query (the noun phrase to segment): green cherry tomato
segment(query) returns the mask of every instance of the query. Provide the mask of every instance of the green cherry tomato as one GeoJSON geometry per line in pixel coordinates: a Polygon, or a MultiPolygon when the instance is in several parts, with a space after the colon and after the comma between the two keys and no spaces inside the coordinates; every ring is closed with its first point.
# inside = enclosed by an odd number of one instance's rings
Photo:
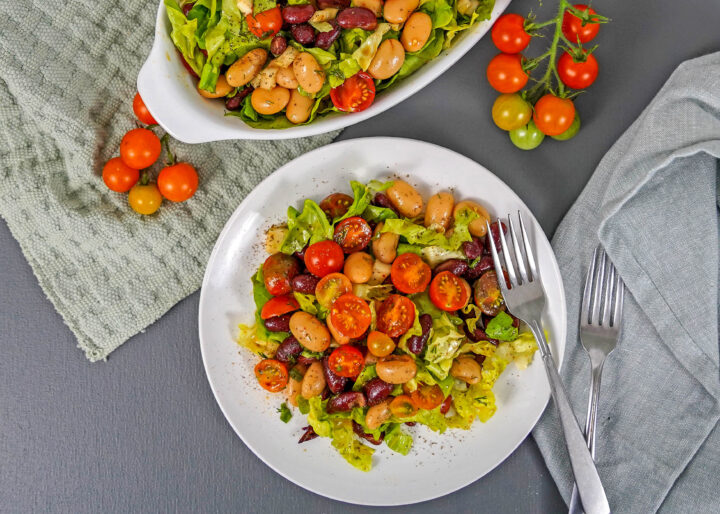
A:
{"type": "Polygon", "coordinates": [[[564,132],[560,134],[555,136],[550,136],[554,139],[560,141],[565,141],[570,139],[574,137],[578,132],[581,126],[581,122],[579,114],[576,110],[575,118],[572,123],[568,129],[564,132]]]}
{"type": "Polygon", "coordinates": [[[534,149],[540,145],[546,136],[537,128],[534,122],[531,119],[528,124],[510,131],[509,135],[512,142],[515,146],[523,150],[530,150],[534,149]]]}
{"type": "Polygon", "coordinates": [[[493,120],[498,127],[503,130],[509,131],[520,128],[525,125],[531,120],[532,114],[532,106],[518,94],[501,94],[494,103],[492,109],[492,116],[493,120]]]}

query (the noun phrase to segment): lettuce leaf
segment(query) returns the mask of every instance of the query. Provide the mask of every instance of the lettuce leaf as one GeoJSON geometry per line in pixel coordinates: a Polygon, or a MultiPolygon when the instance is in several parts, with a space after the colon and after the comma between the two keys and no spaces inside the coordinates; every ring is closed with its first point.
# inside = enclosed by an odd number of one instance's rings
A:
{"type": "Polygon", "coordinates": [[[448,0],[429,0],[422,4],[419,10],[428,14],[431,18],[433,22],[432,28],[434,29],[446,27],[449,24],[455,19],[455,13],[453,7],[453,2],[448,2],[448,0]]]}
{"type": "Polygon", "coordinates": [[[448,427],[446,417],[440,413],[440,409],[439,407],[433,410],[420,410],[413,416],[405,418],[402,418],[402,422],[414,422],[422,424],[426,426],[435,432],[444,433],[448,427]]]}
{"type": "Polygon", "coordinates": [[[501,311],[500,313],[487,323],[485,330],[486,334],[491,338],[501,341],[512,341],[518,338],[518,328],[513,326],[513,318],[506,313],[501,311]]]}
{"type": "Polygon", "coordinates": [[[412,222],[406,219],[388,219],[382,228],[382,232],[391,232],[403,237],[410,243],[425,246],[437,246],[450,251],[459,250],[463,242],[470,241],[472,238],[469,232],[468,227],[469,223],[478,217],[477,213],[469,210],[463,210],[458,215],[455,220],[453,233],[449,238],[442,234],[433,230],[412,222]]]}
{"type": "Polygon", "coordinates": [[[390,284],[379,284],[375,285],[363,284],[353,284],[353,294],[367,301],[376,300],[385,300],[392,292],[393,286],[390,284]]]}
{"type": "Polygon", "coordinates": [[[273,8],[277,5],[275,0],[254,0],[253,7],[253,14],[256,15],[260,13],[273,8]]]}
{"type": "Polygon", "coordinates": [[[333,222],[336,223],[347,218],[357,216],[362,216],[371,203],[376,193],[386,190],[392,186],[393,182],[389,181],[383,183],[376,180],[372,180],[366,185],[356,181],[351,181],[351,186],[353,193],[353,202],[346,213],[342,216],[333,222]]]}
{"type": "Polygon", "coordinates": [[[387,23],[379,23],[376,28],[361,44],[352,54],[352,56],[358,64],[362,70],[367,70],[385,34],[390,31],[391,26],[387,23]]]}
{"type": "MultiPolygon", "coordinates": [[[[442,375],[435,374],[441,379],[446,377],[453,358],[457,355],[465,336],[452,321],[448,314],[443,312],[443,314],[437,318],[433,319],[433,327],[424,358],[429,363],[434,363],[439,364],[443,368],[448,367],[442,375]],[[446,364],[449,359],[450,365],[446,364]]],[[[431,368],[434,373],[436,371],[431,368]]]]}
{"type": "Polygon", "coordinates": [[[414,253],[420,256],[422,256],[423,247],[422,246],[404,243],[400,243],[397,248],[397,256],[406,253],[414,253]]]}
{"type": "Polygon", "coordinates": [[[189,20],[185,16],[175,0],[163,0],[172,28],[170,36],[177,49],[179,50],[188,64],[198,76],[201,74],[205,60],[204,56],[197,47],[197,41],[195,36],[198,25],[197,19],[189,20]]]}
{"type": "Polygon", "coordinates": [[[495,397],[490,387],[482,381],[480,383],[471,385],[465,392],[457,392],[453,394],[453,405],[458,416],[464,419],[469,425],[476,418],[483,422],[485,422],[493,416],[497,409],[495,401],[495,397]]]}
{"type": "Polygon", "coordinates": [[[397,218],[398,216],[392,209],[373,205],[369,205],[362,214],[362,217],[369,222],[378,223],[390,219],[397,218]]]}
{"type": "Polygon", "coordinates": [[[308,400],[309,411],[307,415],[308,422],[318,436],[325,437],[331,437],[333,429],[329,416],[326,410],[326,406],[327,400],[323,401],[319,396],[314,396],[308,400]]]}
{"type": "Polygon", "coordinates": [[[400,424],[391,424],[385,432],[385,436],[384,440],[386,444],[390,449],[403,455],[407,455],[412,447],[413,441],[412,436],[402,431],[400,424]]]}
{"type": "Polygon", "coordinates": [[[328,239],[332,239],[333,233],[332,228],[325,214],[316,202],[306,198],[303,208],[304,211],[300,212],[292,206],[288,208],[288,219],[287,224],[289,231],[282,244],[281,251],[287,254],[291,254],[295,252],[300,251],[308,244],[328,239]]]}
{"type": "Polygon", "coordinates": [[[373,449],[361,443],[355,436],[352,427],[352,421],[349,419],[333,419],[331,432],[332,436],[332,445],[349,464],[362,471],[369,472],[372,466],[372,455],[375,453],[373,449]]]}
{"type": "Polygon", "coordinates": [[[455,37],[460,32],[466,30],[478,22],[478,21],[490,19],[495,0],[480,0],[478,7],[475,10],[470,17],[464,16],[459,13],[457,18],[453,18],[448,25],[445,26],[446,31],[446,37],[445,48],[448,48],[455,37]],[[462,20],[458,23],[458,19],[462,20]]]}
{"type": "Polygon", "coordinates": [[[310,294],[304,294],[297,292],[292,293],[300,306],[300,309],[319,318],[319,319],[324,320],[328,314],[329,310],[318,303],[315,296],[310,294]]]}
{"type": "Polygon", "coordinates": [[[372,379],[378,376],[376,372],[376,368],[374,364],[365,366],[361,372],[356,379],[352,389],[354,391],[361,391],[364,385],[372,379]]]}

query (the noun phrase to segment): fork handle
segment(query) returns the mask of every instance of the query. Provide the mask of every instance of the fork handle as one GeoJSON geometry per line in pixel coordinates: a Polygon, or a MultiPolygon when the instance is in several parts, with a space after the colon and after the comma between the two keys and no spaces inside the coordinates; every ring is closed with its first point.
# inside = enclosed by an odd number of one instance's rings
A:
{"type": "MultiPolygon", "coordinates": [[[[598,407],[602,372],[605,360],[603,356],[599,363],[592,363],[591,380],[591,387],[589,395],[587,416],[585,430],[585,437],[592,457],[595,458],[595,446],[596,428],[598,407]]],[[[582,514],[582,507],[578,494],[577,485],[574,483],[569,510],[569,514],[582,514]]]]}
{"type": "Polygon", "coordinates": [[[554,360],[545,339],[544,331],[537,320],[533,320],[529,325],[538,343],[548,377],[553,399],[557,408],[564,435],[572,469],[585,512],[589,514],[608,514],[610,510],[606,495],[592,457],[571,406],[554,360]]]}

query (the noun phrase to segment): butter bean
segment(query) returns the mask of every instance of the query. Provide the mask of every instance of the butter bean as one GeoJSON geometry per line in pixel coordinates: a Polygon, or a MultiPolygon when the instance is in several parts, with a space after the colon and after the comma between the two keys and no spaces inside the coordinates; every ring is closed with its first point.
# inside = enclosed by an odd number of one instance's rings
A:
{"type": "Polygon", "coordinates": [[[393,24],[401,24],[405,22],[412,12],[416,10],[419,4],[419,0],[386,0],[383,11],[383,15],[386,21],[393,24]]]}
{"type": "Polygon", "coordinates": [[[293,335],[304,348],[314,352],[322,352],[328,348],[330,344],[330,334],[325,325],[316,318],[308,313],[302,311],[298,311],[293,314],[289,321],[290,330],[293,335]]]}
{"type": "Polygon", "coordinates": [[[225,76],[221,75],[218,78],[215,88],[215,93],[211,92],[198,88],[198,91],[201,96],[211,99],[224,97],[231,92],[233,88],[227,83],[225,76]]]}
{"type": "Polygon", "coordinates": [[[295,124],[303,123],[309,119],[315,101],[314,99],[303,95],[295,88],[291,93],[289,102],[286,111],[286,116],[288,120],[295,124]]]}
{"type": "Polygon", "coordinates": [[[414,12],[408,19],[403,29],[400,40],[404,48],[407,52],[416,52],[424,47],[432,31],[432,20],[430,16],[423,12],[414,12]]]}
{"type": "Polygon", "coordinates": [[[450,375],[469,384],[475,384],[481,381],[481,377],[482,369],[480,365],[473,356],[467,355],[463,355],[454,360],[450,370],[450,375]]]}
{"type": "Polygon", "coordinates": [[[392,414],[389,407],[391,399],[387,399],[382,402],[369,408],[366,414],[365,423],[370,430],[375,430],[390,419],[392,414]]]}
{"type": "Polygon", "coordinates": [[[423,207],[423,201],[422,197],[414,187],[402,180],[394,180],[392,186],[385,192],[396,210],[402,215],[408,218],[412,218],[419,215],[422,211],[423,207]]]}
{"type": "Polygon", "coordinates": [[[247,84],[260,72],[267,59],[268,54],[267,51],[261,48],[256,48],[247,53],[230,66],[226,73],[227,83],[233,87],[239,87],[247,84]]]}
{"type": "Polygon", "coordinates": [[[409,381],[415,377],[417,373],[417,367],[413,358],[408,355],[391,355],[379,361],[376,365],[376,371],[379,378],[388,383],[393,384],[403,384],[409,381]]]}
{"type": "Polygon", "coordinates": [[[304,399],[309,399],[315,396],[321,395],[326,385],[325,377],[324,376],[321,362],[317,361],[311,364],[304,376],[301,386],[301,394],[304,399]]]}
{"type": "Polygon", "coordinates": [[[293,63],[293,69],[296,79],[301,87],[308,93],[313,94],[320,91],[325,81],[325,73],[314,57],[309,52],[301,52],[295,59],[293,63]]]}
{"type": "Polygon", "coordinates": [[[460,212],[464,210],[471,210],[477,213],[479,217],[471,222],[468,228],[471,234],[477,237],[484,237],[487,231],[486,221],[490,221],[490,215],[486,209],[477,203],[472,201],[461,201],[454,206],[453,215],[456,219],[460,212]]]}
{"type": "Polygon", "coordinates": [[[381,43],[367,70],[370,75],[377,79],[386,79],[392,77],[403,65],[405,58],[405,51],[401,43],[395,39],[388,39],[381,43]]]}
{"type": "Polygon", "coordinates": [[[372,275],[374,262],[373,257],[364,252],[357,252],[349,255],[345,260],[343,272],[350,280],[353,284],[363,284],[369,281],[372,275]]]}
{"type": "Polygon", "coordinates": [[[380,231],[385,224],[381,222],[376,227],[372,244],[373,253],[376,259],[381,262],[387,264],[391,264],[397,255],[397,248],[399,241],[399,236],[391,232],[380,233],[380,231]]]}
{"type": "Polygon", "coordinates": [[[452,194],[448,192],[441,192],[434,195],[429,199],[425,215],[425,226],[437,230],[444,232],[449,228],[452,220],[454,203],[454,199],[452,194]]]}
{"type": "Polygon", "coordinates": [[[258,88],[253,91],[251,97],[251,103],[254,109],[260,114],[269,115],[275,114],[283,110],[290,100],[290,91],[284,87],[276,86],[271,89],[258,88]]]}
{"type": "Polygon", "coordinates": [[[297,88],[299,84],[296,78],[291,66],[287,66],[289,67],[279,69],[276,75],[276,80],[278,85],[286,88],[292,90],[297,88]]]}

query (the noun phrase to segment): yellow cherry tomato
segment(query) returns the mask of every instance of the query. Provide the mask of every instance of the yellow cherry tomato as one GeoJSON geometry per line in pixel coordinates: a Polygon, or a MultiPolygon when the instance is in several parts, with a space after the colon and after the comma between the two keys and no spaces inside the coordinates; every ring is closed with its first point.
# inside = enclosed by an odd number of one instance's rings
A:
{"type": "Polygon", "coordinates": [[[136,184],[130,191],[128,197],[128,202],[132,209],[140,214],[147,215],[155,213],[162,203],[162,196],[156,184],[152,183],[146,185],[136,184]]]}

